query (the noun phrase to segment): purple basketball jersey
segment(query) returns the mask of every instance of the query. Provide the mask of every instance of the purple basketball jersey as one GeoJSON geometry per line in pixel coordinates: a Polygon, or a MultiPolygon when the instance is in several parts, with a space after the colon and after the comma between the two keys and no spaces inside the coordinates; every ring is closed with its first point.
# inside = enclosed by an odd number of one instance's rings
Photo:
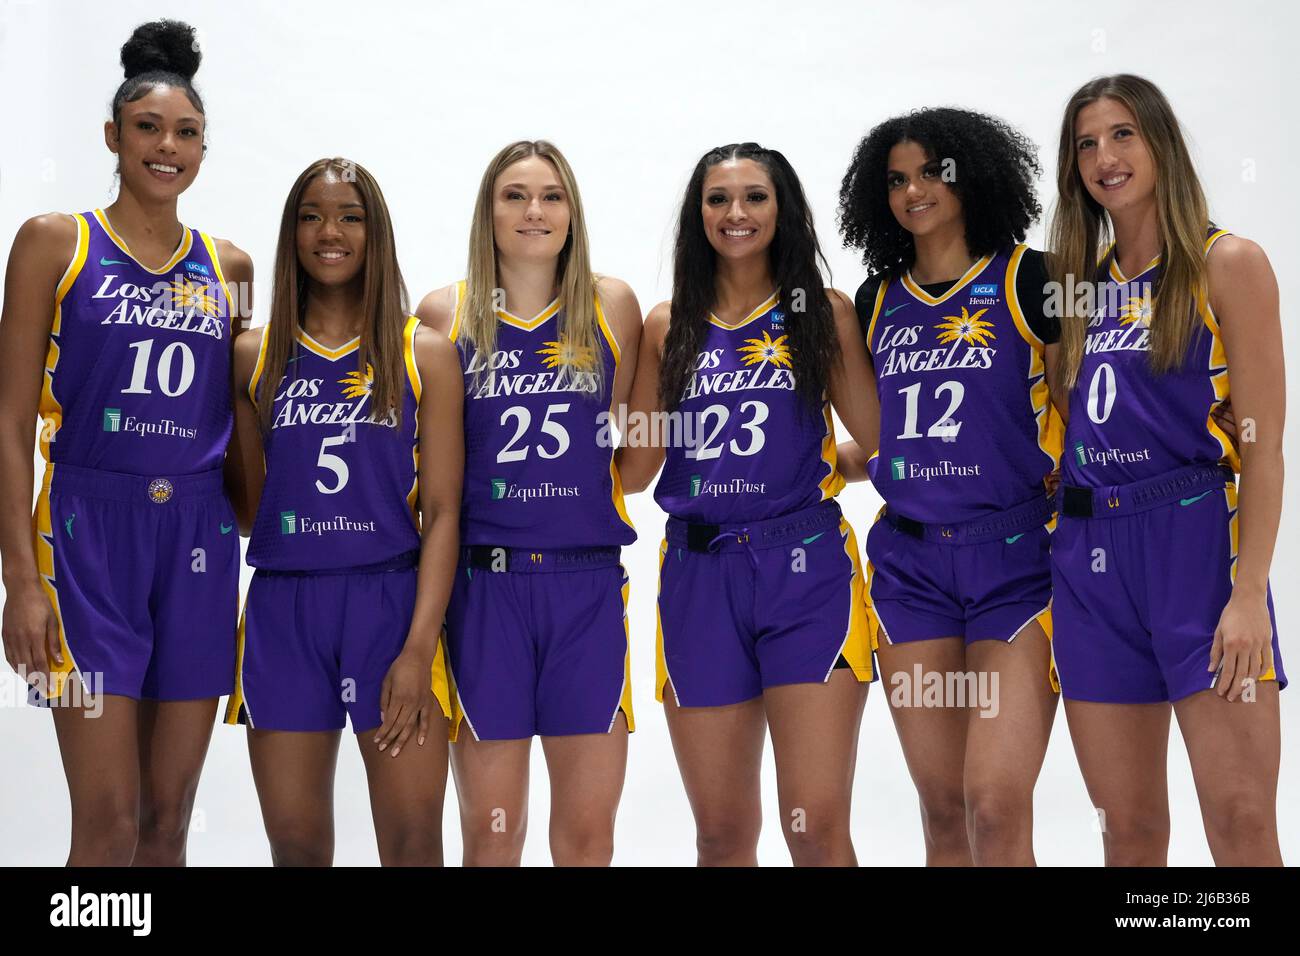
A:
{"type": "MultiPolygon", "coordinates": [[[[1119,485],[1159,475],[1187,465],[1223,462],[1239,472],[1241,464],[1228,436],[1215,424],[1210,411],[1229,396],[1227,360],[1214,314],[1206,301],[1196,306],[1204,327],[1196,329],[1183,366],[1155,376],[1149,367],[1150,301],[1159,279],[1159,258],[1136,276],[1128,279],[1120,272],[1112,250],[1099,268],[1098,303],[1089,321],[1078,380],[1070,395],[1070,416],[1061,473],[1066,484],[1087,487],[1119,485]]],[[[1206,253],[1228,231],[1214,229],[1205,242],[1206,253]]]]}
{"type": "Polygon", "coordinates": [[[127,474],[148,475],[184,475],[221,468],[232,424],[230,388],[230,300],[213,238],[188,227],[168,263],[156,270],[146,268],[134,258],[101,209],[75,215],[79,237],[74,258],[58,285],[39,410],[42,420],[41,449],[47,461],[127,474]]]}
{"type": "MultiPolygon", "coordinates": [[[[324,347],[298,328],[297,346],[274,393],[273,428],[264,438],[266,477],[247,554],[248,563],[257,568],[307,571],[373,565],[420,548],[417,513],[418,417],[421,384],[412,346],[419,319],[408,317],[403,336],[405,376],[400,424],[391,410],[377,414],[370,404],[372,369],[363,374],[357,367],[358,338],[335,350],[324,347]]],[[[255,402],[270,395],[270,382],[260,383],[268,338],[263,331],[261,352],[248,389],[255,402]]]]}
{"type": "Polygon", "coordinates": [[[669,443],[663,471],[655,490],[655,501],[670,515],[684,520],[711,523],[765,519],[807,508],[837,495],[845,483],[836,466],[835,438],[829,403],[824,395],[820,407],[813,407],[797,394],[791,351],[786,342],[786,313],[775,293],[737,326],[728,327],[711,314],[705,340],[678,406],[682,434],[669,443]]]}
{"type": "Polygon", "coordinates": [[[1016,294],[1016,276],[1027,247],[1019,244],[1012,251],[982,258],[946,293],[936,297],[923,290],[908,273],[880,283],[867,332],[867,344],[874,366],[881,409],[880,448],[867,465],[876,489],[892,509],[916,521],[940,523],[962,522],[1006,510],[1045,493],[1043,478],[1055,469],[1061,446],[1061,422],[1051,405],[1045,373],[1045,345],[1027,323],[1016,294]]]}
{"type": "Polygon", "coordinates": [[[461,332],[466,283],[456,285],[456,308],[450,337],[458,348],[466,388],[464,423],[466,461],[461,522],[461,544],[556,549],[629,545],[637,537],[626,511],[608,426],[601,426],[601,413],[608,414],[620,350],[597,301],[597,311],[603,342],[599,356],[580,355],[563,339],[564,315],[558,300],[528,321],[501,310],[497,312],[496,342],[492,356],[485,356],[461,332]],[[604,397],[599,393],[595,361],[604,363],[604,397]]]}

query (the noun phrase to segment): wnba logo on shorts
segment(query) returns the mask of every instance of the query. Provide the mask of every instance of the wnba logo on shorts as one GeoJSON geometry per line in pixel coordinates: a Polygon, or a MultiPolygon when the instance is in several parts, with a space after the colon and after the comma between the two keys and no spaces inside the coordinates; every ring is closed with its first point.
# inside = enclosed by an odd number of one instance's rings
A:
{"type": "Polygon", "coordinates": [[[702,476],[697,474],[690,477],[690,496],[695,497],[699,496],[702,486],[702,476]]]}
{"type": "Polygon", "coordinates": [[[891,475],[894,480],[903,480],[905,477],[905,459],[902,457],[896,457],[891,460],[891,475]]]}
{"type": "Polygon", "coordinates": [[[103,431],[108,432],[116,432],[120,431],[121,421],[121,410],[118,408],[105,408],[103,414],[103,431]]]}
{"type": "Polygon", "coordinates": [[[505,479],[497,478],[491,478],[491,496],[492,500],[501,500],[506,496],[507,486],[505,479]]]}
{"type": "Polygon", "coordinates": [[[280,516],[280,525],[282,534],[293,534],[296,530],[296,512],[292,511],[283,511],[280,516]]]}

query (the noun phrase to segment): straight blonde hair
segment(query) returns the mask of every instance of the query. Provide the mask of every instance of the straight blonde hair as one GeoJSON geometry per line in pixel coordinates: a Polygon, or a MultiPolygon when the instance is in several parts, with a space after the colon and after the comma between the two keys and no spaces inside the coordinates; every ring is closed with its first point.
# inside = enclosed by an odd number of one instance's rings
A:
{"type": "MultiPolygon", "coordinates": [[[[494,156],[483,173],[476,200],[470,232],[466,290],[459,335],[468,338],[487,361],[495,349],[497,335],[498,281],[493,209],[496,179],[512,164],[536,155],[552,165],[566,194],[570,212],[570,232],[556,262],[556,282],[563,311],[558,332],[577,354],[601,356],[601,337],[596,302],[596,275],[592,272],[584,212],[575,176],[561,152],[551,142],[522,140],[507,145],[494,156]]],[[[593,366],[598,395],[604,391],[604,362],[597,360],[593,366]]],[[[473,387],[479,387],[482,365],[475,373],[473,387]]]]}
{"type": "MultiPolygon", "coordinates": [[[[1135,117],[1138,130],[1152,157],[1156,174],[1155,191],[1161,242],[1161,272],[1151,305],[1149,364],[1157,375],[1183,365],[1193,336],[1202,325],[1196,310],[1207,297],[1206,235],[1209,224],[1206,201],[1180,126],[1164,94],[1148,79],[1128,73],[1096,78],[1079,88],[1068,101],[1060,130],[1057,175],[1058,198],[1049,229],[1049,269],[1059,288],[1067,289],[1098,279],[1097,272],[1114,237],[1111,222],[1103,207],[1089,195],[1077,169],[1076,123],[1080,110],[1106,96],[1123,104],[1135,117]]],[[[1061,361],[1064,388],[1075,384],[1084,353],[1088,315],[1076,315],[1074,296],[1062,296],[1061,361]]]]}

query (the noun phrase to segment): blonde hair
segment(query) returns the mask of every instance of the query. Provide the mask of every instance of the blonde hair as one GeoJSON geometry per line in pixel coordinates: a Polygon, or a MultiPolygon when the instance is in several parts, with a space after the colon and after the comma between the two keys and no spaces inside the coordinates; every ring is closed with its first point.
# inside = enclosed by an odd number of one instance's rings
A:
{"type": "MultiPolygon", "coordinates": [[[[601,337],[596,302],[596,277],[591,268],[589,246],[582,203],[573,171],[559,150],[548,141],[521,141],[509,144],[495,155],[483,173],[476,200],[470,232],[466,290],[459,335],[470,340],[486,360],[495,349],[497,328],[496,293],[499,287],[493,213],[496,180],[511,164],[536,156],[551,163],[567,196],[570,213],[570,233],[557,259],[556,274],[563,314],[558,332],[578,354],[600,356],[601,337]]],[[[592,368],[599,395],[603,390],[604,362],[597,360],[592,368]]],[[[473,387],[478,388],[482,368],[476,371],[473,387]]]]}
{"type": "MultiPolygon", "coordinates": [[[[1077,90],[1067,104],[1060,131],[1057,174],[1058,200],[1050,223],[1048,263],[1052,277],[1063,289],[1094,279],[1114,234],[1104,208],[1089,195],[1077,168],[1076,121],[1082,109],[1106,96],[1119,102],[1131,112],[1155,167],[1155,192],[1161,244],[1161,272],[1152,302],[1149,361],[1153,372],[1162,373],[1182,365],[1193,336],[1201,323],[1195,309],[1208,295],[1205,242],[1208,223],[1207,204],[1179,124],[1166,98],[1150,80],[1129,73],[1096,78],[1077,90]]],[[[1084,355],[1087,316],[1076,315],[1072,296],[1065,296],[1060,345],[1064,388],[1073,387],[1084,355]]]]}

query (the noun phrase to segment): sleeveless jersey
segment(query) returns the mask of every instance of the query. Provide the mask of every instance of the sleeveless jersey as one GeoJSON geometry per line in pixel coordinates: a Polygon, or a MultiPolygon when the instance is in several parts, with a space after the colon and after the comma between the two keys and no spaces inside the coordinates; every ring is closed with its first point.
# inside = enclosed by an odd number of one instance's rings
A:
{"type": "Polygon", "coordinates": [[[1060,455],[1062,423],[1051,403],[1045,371],[1045,345],[1026,322],[1016,290],[1016,276],[1027,247],[1019,245],[1009,252],[981,258],[942,296],[929,295],[908,273],[881,282],[867,330],[867,347],[873,362],[880,405],[880,447],[867,464],[874,486],[891,509],[914,520],[931,523],[959,523],[1003,511],[1045,494],[1043,478],[1055,469],[1060,455]]]}
{"type": "Polygon", "coordinates": [[[41,451],[47,461],[136,475],[184,475],[221,468],[233,423],[229,381],[231,345],[230,299],[213,238],[187,226],[173,256],[157,271],[144,267],[132,255],[101,209],[76,215],[77,249],[57,288],[39,409],[41,451]]]}
{"type": "Polygon", "coordinates": [[[529,321],[499,309],[495,348],[488,357],[461,333],[466,282],[456,285],[456,305],[450,337],[458,349],[466,389],[464,408],[465,462],[461,524],[461,544],[553,549],[622,546],[637,538],[625,508],[608,421],[620,351],[597,297],[596,306],[602,341],[598,355],[580,354],[561,336],[564,314],[558,299],[529,321]],[[597,392],[596,361],[603,362],[605,402],[597,392]]]}
{"type": "Polygon", "coordinates": [[[403,336],[405,373],[400,425],[390,410],[375,421],[370,401],[372,367],[363,376],[357,366],[358,338],[337,349],[325,348],[299,328],[296,347],[274,392],[269,381],[261,382],[268,337],[264,330],[259,355],[248,389],[253,402],[274,400],[272,430],[264,437],[265,481],[247,553],[247,562],[256,568],[303,571],[363,566],[384,562],[421,546],[417,513],[418,419],[421,383],[412,346],[419,319],[408,317],[403,336]]]}
{"type": "Polygon", "coordinates": [[[845,484],[836,467],[836,445],[829,403],[824,394],[820,407],[813,407],[796,393],[793,359],[787,340],[786,315],[775,293],[737,326],[727,327],[710,313],[705,339],[678,405],[679,416],[669,416],[669,428],[682,434],[668,434],[665,466],[655,490],[655,500],[669,515],[688,521],[718,524],[771,518],[812,506],[836,496],[845,484]]]}
{"type": "MultiPolygon", "coordinates": [[[[1127,279],[1120,271],[1112,249],[1100,265],[1098,303],[1089,321],[1079,376],[1070,396],[1070,416],[1061,473],[1066,484],[1088,487],[1116,485],[1148,478],[1189,465],[1224,463],[1239,471],[1241,462],[1228,437],[1212,419],[1211,410],[1229,397],[1227,360],[1217,322],[1207,300],[1195,304],[1202,325],[1194,334],[1183,366],[1155,375],[1149,366],[1150,305],[1161,267],[1157,257],[1138,275],[1127,279]]],[[[1205,241],[1205,253],[1228,231],[1214,229],[1205,241]]]]}

